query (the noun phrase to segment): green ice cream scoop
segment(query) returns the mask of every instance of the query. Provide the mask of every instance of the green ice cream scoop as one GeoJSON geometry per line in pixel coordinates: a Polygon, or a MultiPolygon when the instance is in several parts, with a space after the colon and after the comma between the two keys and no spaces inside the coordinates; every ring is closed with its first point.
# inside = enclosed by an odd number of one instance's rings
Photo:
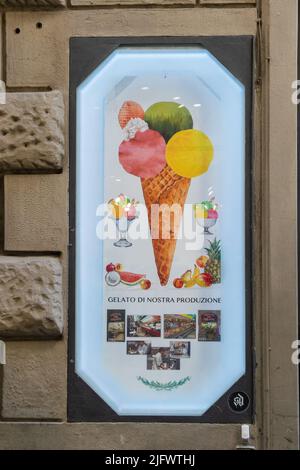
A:
{"type": "Polygon", "coordinates": [[[166,142],[176,133],[182,130],[193,129],[193,119],[188,109],[179,103],[169,102],[159,102],[150,106],[145,113],[144,120],[147,122],[150,129],[158,131],[164,138],[166,142]]]}

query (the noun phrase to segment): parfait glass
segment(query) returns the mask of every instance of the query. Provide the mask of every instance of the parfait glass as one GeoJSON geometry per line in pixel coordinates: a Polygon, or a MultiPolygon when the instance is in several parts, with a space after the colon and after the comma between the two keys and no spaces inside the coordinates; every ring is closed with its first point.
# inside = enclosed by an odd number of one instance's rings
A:
{"type": "Polygon", "coordinates": [[[128,231],[129,227],[133,220],[134,220],[138,217],[135,216],[131,217],[127,217],[126,213],[119,218],[114,220],[116,224],[119,234],[119,240],[112,244],[116,247],[124,248],[131,247],[132,243],[127,240],[128,231]]]}
{"type": "Polygon", "coordinates": [[[194,205],[194,213],[197,224],[203,228],[203,234],[209,236],[214,234],[209,230],[215,225],[217,221],[219,216],[215,205],[214,207],[210,201],[203,203],[194,205]],[[208,205],[213,208],[207,208],[207,204],[208,205]]]}
{"type": "Polygon", "coordinates": [[[209,229],[215,225],[217,221],[217,219],[212,219],[201,217],[196,217],[196,221],[198,225],[199,225],[204,229],[203,232],[204,235],[213,235],[213,234],[209,229]]]}

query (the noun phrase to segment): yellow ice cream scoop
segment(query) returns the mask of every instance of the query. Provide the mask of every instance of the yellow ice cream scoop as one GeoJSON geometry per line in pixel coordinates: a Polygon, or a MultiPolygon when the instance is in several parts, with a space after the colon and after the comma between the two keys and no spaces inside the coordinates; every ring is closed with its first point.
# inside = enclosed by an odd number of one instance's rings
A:
{"type": "Polygon", "coordinates": [[[196,205],[195,209],[194,207],[195,218],[207,218],[208,216],[208,211],[204,209],[201,205],[196,205]]]}
{"type": "Polygon", "coordinates": [[[121,218],[124,212],[124,209],[113,200],[112,200],[108,202],[108,206],[110,210],[113,217],[117,219],[121,218]]]}
{"type": "Polygon", "coordinates": [[[166,159],[167,163],[175,173],[186,178],[190,178],[199,176],[207,171],[213,159],[214,150],[213,145],[208,136],[199,130],[190,129],[186,130],[180,131],[173,135],[167,144],[166,149],[166,159]]]}

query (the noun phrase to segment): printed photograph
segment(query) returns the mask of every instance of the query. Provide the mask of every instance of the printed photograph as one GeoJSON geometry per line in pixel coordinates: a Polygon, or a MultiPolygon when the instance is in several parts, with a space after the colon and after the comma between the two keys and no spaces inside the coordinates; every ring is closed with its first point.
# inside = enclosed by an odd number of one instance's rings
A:
{"type": "Polygon", "coordinates": [[[125,342],[125,310],[107,310],[107,342],[125,342]]]}
{"type": "Polygon", "coordinates": [[[192,314],[165,314],[164,317],[164,338],[185,339],[196,339],[196,315],[192,314]]]}
{"type": "Polygon", "coordinates": [[[198,315],[199,323],[199,328],[198,341],[206,341],[217,342],[221,341],[221,334],[220,330],[221,326],[221,311],[199,311],[198,315]]]}
{"type": "Polygon", "coordinates": [[[130,355],[145,355],[150,354],[151,350],[151,343],[142,341],[127,341],[127,354],[130,355]]]}
{"type": "Polygon", "coordinates": [[[190,342],[173,341],[175,342],[170,342],[170,350],[171,358],[190,358],[190,354],[191,346],[190,342]]]}
{"type": "Polygon", "coordinates": [[[147,357],[147,370],[180,370],[180,359],[171,357],[170,348],[164,347],[152,347],[150,353],[147,357]]]}
{"type": "Polygon", "coordinates": [[[161,337],[161,319],[160,315],[153,315],[155,316],[147,315],[129,315],[127,318],[127,337],[161,337]]]}

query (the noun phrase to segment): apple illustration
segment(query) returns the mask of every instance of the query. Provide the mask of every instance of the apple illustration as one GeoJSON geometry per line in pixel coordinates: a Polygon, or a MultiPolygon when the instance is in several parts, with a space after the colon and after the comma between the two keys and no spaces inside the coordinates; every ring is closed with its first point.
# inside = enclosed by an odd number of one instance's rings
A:
{"type": "Polygon", "coordinates": [[[176,278],[178,279],[174,279],[173,283],[174,287],[179,289],[183,287],[184,285],[184,281],[180,278],[176,278]]]}
{"type": "Polygon", "coordinates": [[[146,279],[145,279],[141,281],[140,284],[141,288],[144,290],[148,290],[151,286],[151,281],[146,279]]]}
{"type": "Polygon", "coordinates": [[[115,271],[115,265],[112,263],[108,264],[106,267],[106,271],[109,272],[115,271]]]}

